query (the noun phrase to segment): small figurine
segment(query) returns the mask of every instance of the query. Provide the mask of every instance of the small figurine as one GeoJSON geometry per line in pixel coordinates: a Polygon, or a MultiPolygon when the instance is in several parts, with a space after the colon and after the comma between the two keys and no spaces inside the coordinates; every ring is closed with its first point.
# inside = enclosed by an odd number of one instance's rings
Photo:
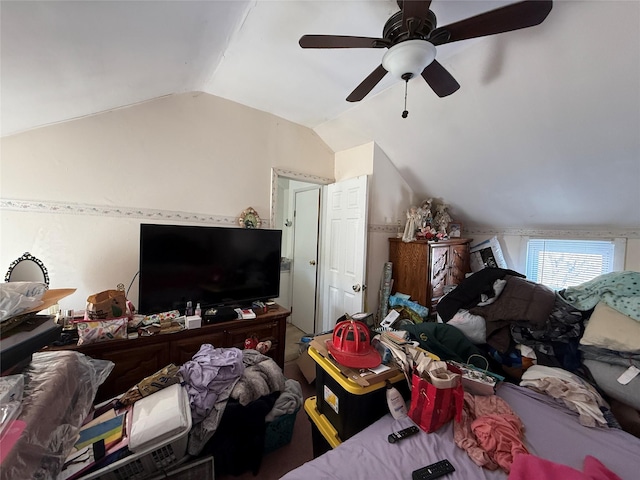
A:
{"type": "Polygon", "coordinates": [[[433,220],[431,208],[433,198],[429,198],[422,203],[419,209],[421,216],[421,227],[422,231],[426,230],[426,227],[431,226],[433,220]]]}
{"type": "Polygon", "coordinates": [[[447,235],[447,229],[449,224],[452,220],[451,216],[447,213],[448,204],[439,204],[436,208],[436,214],[434,220],[435,224],[438,228],[438,232],[443,234],[445,238],[447,235]]]}
{"type": "Polygon", "coordinates": [[[407,221],[405,227],[404,233],[402,238],[403,242],[410,242],[415,240],[415,234],[418,229],[420,225],[421,215],[418,208],[415,206],[411,206],[407,211],[406,215],[407,217],[407,221]]]}

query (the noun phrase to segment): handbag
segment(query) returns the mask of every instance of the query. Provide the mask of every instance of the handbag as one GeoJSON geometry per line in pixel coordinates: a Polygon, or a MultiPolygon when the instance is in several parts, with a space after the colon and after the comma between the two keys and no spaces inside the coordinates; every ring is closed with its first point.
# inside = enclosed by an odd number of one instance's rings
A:
{"type": "Polygon", "coordinates": [[[448,370],[458,376],[454,387],[438,388],[428,380],[414,371],[412,377],[411,403],[408,415],[426,433],[434,432],[454,418],[457,422],[461,420],[464,397],[464,392],[460,378],[460,371],[455,366],[447,365],[448,370]]]}

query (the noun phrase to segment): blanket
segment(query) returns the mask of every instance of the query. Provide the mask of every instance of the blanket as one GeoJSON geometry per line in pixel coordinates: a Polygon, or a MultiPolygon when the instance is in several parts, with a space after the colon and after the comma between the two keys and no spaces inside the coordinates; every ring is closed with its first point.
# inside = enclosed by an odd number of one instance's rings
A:
{"type": "Polygon", "coordinates": [[[249,349],[243,350],[243,362],[246,367],[242,376],[235,385],[230,396],[244,406],[257,399],[265,395],[276,392],[281,392],[285,390],[285,378],[282,370],[273,359],[262,354],[255,350],[249,349]]]}
{"type": "Polygon", "coordinates": [[[512,270],[487,267],[462,280],[457,287],[442,298],[436,307],[437,312],[444,322],[448,322],[455,314],[460,309],[468,309],[489,298],[495,296],[495,292],[493,288],[494,282],[499,279],[504,279],[507,275],[523,277],[523,275],[512,270]]]}
{"type": "Polygon", "coordinates": [[[487,343],[501,353],[508,351],[511,343],[510,324],[515,323],[537,330],[543,330],[546,325],[555,305],[555,292],[542,284],[538,284],[516,276],[506,275],[507,283],[503,291],[496,301],[489,305],[468,309],[472,314],[482,316],[486,322],[487,343]]]}
{"type": "Polygon", "coordinates": [[[591,280],[574,287],[568,287],[560,293],[569,303],[580,310],[585,311],[592,309],[601,301],[622,313],[640,322],[640,272],[624,271],[622,272],[613,272],[601,275],[591,280]]]}

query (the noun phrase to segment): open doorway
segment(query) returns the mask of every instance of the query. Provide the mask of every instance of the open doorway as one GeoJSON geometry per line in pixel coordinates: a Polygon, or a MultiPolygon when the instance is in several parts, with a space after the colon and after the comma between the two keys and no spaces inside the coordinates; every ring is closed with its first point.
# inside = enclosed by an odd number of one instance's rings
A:
{"type": "Polygon", "coordinates": [[[299,329],[308,334],[315,333],[317,324],[318,274],[318,247],[320,239],[321,185],[330,184],[333,180],[284,170],[272,169],[272,180],[271,227],[283,230],[280,295],[275,301],[292,312],[289,321],[299,329]]]}

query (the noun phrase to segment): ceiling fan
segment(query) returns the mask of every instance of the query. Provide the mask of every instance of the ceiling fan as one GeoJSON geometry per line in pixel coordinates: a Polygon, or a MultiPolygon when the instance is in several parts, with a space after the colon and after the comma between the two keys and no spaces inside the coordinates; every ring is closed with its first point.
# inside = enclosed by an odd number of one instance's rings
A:
{"type": "Polygon", "coordinates": [[[545,20],[552,8],[552,0],[531,0],[510,4],[436,29],[436,15],[430,10],[431,0],[397,0],[400,11],[392,15],[384,25],[382,38],[333,35],[303,35],[298,42],[302,48],[388,48],[380,65],[353,90],[346,100],[350,102],[361,101],[382,79],[389,72],[406,82],[415,76],[421,75],[434,92],[440,97],[448,96],[458,90],[460,86],[450,73],[435,59],[437,46],[458,41],[516,30],[537,25],[545,20]]]}

